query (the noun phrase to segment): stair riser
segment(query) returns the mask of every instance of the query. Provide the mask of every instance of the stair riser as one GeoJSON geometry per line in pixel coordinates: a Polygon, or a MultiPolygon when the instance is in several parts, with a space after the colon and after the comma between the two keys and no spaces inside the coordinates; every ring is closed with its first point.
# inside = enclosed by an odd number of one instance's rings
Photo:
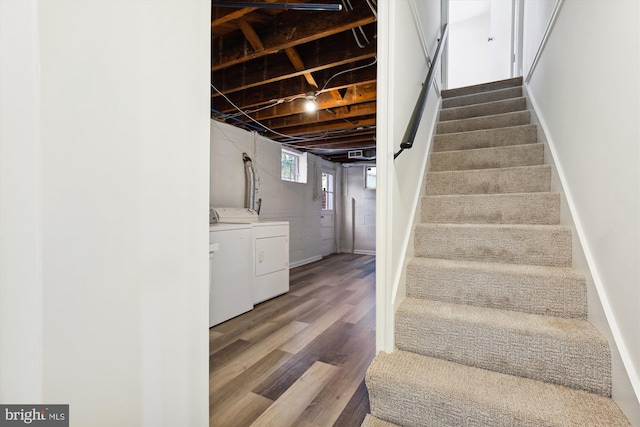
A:
{"type": "Polygon", "coordinates": [[[551,269],[559,272],[528,266],[524,267],[512,266],[488,265],[480,263],[440,260],[413,259],[407,266],[407,296],[411,297],[458,304],[463,304],[535,314],[586,320],[587,312],[587,302],[586,283],[584,277],[576,273],[571,269],[551,269]]]}
{"type": "Polygon", "coordinates": [[[486,129],[490,129],[523,125],[530,123],[530,111],[522,111],[518,112],[508,113],[491,116],[450,121],[437,123],[437,134],[443,134],[463,132],[486,129]]]}
{"type": "Polygon", "coordinates": [[[446,90],[442,91],[442,98],[450,98],[475,94],[521,86],[523,81],[522,76],[517,78],[507,79],[499,81],[477,85],[446,90]]]}
{"type": "Polygon", "coordinates": [[[484,148],[526,144],[535,143],[537,138],[537,126],[530,124],[529,125],[517,126],[504,128],[481,130],[468,132],[434,135],[434,152],[484,148]]]}
{"type": "Polygon", "coordinates": [[[522,325],[515,322],[515,317],[510,313],[501,317],[497,310],[486,310],[497,314],[494,318],[486,319],[466,310],[467,307],[442,304],[431,304],[428,308],[437,307],[428,311],[423,308],[405,307],[415,300],[407,299],[396,313],[395,329],[396,333],[395,343],[398,349],[443,359],[470,366],[551,383],[610,397],[611,389],[610,356],[607,342],[590,324],[581,321],[543,316],[539,323],[522,325]],[[462,307],[461,312],[456,312],[456,307],[462,307]]]}
{"type": "Polygon", "coordinates": [[[522,97],[523,93],[522,86],[514,87],[476,94],[463,96],[452,98],[447,98],[442,100],[442,109],[452,108],[476,104],[499,101],[506,99],[522,97]]]}
{"type": "Polygon", "coordinates": [[[568,228],[556,226],[519,226],[445,225],[417,224],[415,232],[415,256],[433,258],[491,262],[565,267],[571,266],[571,233],[568,228]]]}
{"type": "Polygon", "coordinates": [[[527,144],[514,146],[491,148],[472,150],[463,150],[432,153],[429,157],[429,171],[434,172],[443,171],[485,169],[508,167],[528,166],[541,165],[544,163],[544,148],[543,144],[527,144]]]}
{"type": "Polygon", "coordinates": [[[493,169],[465,171],[433,172],[427,173],[426,182],[426,195],[432,195],[495,194],[506,193],[549,192],[551,181],[551,169],[547,165],[537,167],[493,169]]]}
{"type": "Polygon", "coordinates": [[[479,427],[504,427],[575,426],[631,426],[613,400],[601,396],[531,380],[473,368],[445,361],[399,351],[392,354],[379,353],[367,371],[366,384],[369,391],[372,415],[406,427],[449,427],[456,426],[479,427]]]}
{"type": "Polygon", "coordinates": [[[457,107],[441,110],[439,118],[440,122],[493,115],[519,111],[522,111],[526,109],[526,99],[521,97],[512,99],[496,101],[487,103],[468,106],[457,107]]]}
{"type": "Polygon", "coordinates": [[[516,193],[514,194],[484,195],[461,195],[429,196],[423,197],[421,201],[421,221],[428,223],[458,223],[525,224],[554,225],[559,224],[560,218],[560,197],[558,193],[516,193]]]}

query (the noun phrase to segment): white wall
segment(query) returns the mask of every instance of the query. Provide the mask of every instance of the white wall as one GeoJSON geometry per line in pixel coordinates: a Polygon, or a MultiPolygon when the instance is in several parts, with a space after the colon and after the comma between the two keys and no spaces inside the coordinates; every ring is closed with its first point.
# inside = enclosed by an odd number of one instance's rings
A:
{"type": "Polygon", "coordinates": [[[36,2],[0,1],[1,37],[1,136],[0,203],[1,209],[0,282],[1,320],[0,399],[3,403],[70,403],[71,425],[96,426],[202,426],[208,424],[208,387],[207,268],[208,143],[210,3],[202,1],[124,1],[48,1],[36,2]]]}
{"type": "MultiPolygon", "coordinates": [[[[529,94],[547,137],[550,150],[566,195],[568,205],[586,261],[584,269],[592,276],[595,293],[590,296],[590,310],[594,307],[593,299],[601,301],[604,316],[598,316],[599,307],[590,311],[590,320],[610,337],[614,348],[614,397],[631,421],[640,422],[640,341],[638,333],[640,326],[640,208],[640,132],[639,127],[640,107],[640,7],[637,1],[593,2],[564,1],[533,72],[527,76],[529,94]],[[627,378],[615,376],[621,370],[627,378]],[[624,384],[629,382],[632,387],[625,389],[624,384]]],[[[553,6],[529,2],[525,6],[525,70],[532,64],[553,6]]]]}
{"type": "MultiPolygon", "coordinates": [[[[210,204],[215,207],[244,207],[245,195],[245,171],[241,153],[246,152],[252,160],[252,164],[256,172],[258,190],[256,199],[262,198],[262,205],[260,215],[260,220],[289,220],[290,232],[290,264],[294,266],[320,259],[322,254],[321,207],[321,180],[320,176],[323,167],[333,170],[334,164],[315,155],[307,155],[308,166],[307,171],[308,175],[307,184],[284,181],[280,178],[281,145],[255,133],[242,130],[227,124],[211,120],[211,159],[210,204]]],[[[340,182],[340,169],[336,170],[336,182],[340,182]]],[[[336,200],[340,200],[340,195],[337,191],[336,200]]]]}
{"type": "Polygon", "coordinates": [[[393,154],[398,148],[427,72],[427,62],[421,42],[421,29],[431,54],[436,52],[436,40],[440,34],[440,0],[417,1],[413,8],[411,2],[379,2],[378,27],[378,69],[377,158],[378,185],[376,196],[377,239],[376,243],[377,321],[376,327],[377,349],[389,351],[393,349],[393,321],[394,305],[411,233],[412,225],[418,202],[439,101],[438,90],[434,87],[424,112],[414,147],[402,154],[394,161],[393,154]],[[418,16],[414,15],[413,10],[417,10],[418,16]]]}
{"type": "Polygon", "coordinates": [[[376,189],[365,189],[365,171],[367,166],[361,165],[347,165],[343,170],[343,206],[341,244],[342,251],[375,255],[376,251],[376,189]]]}

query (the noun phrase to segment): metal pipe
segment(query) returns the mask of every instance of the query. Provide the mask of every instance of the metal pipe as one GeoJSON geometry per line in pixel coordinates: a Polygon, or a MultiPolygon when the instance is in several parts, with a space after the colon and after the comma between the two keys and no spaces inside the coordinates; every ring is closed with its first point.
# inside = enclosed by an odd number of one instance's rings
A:
{"type": "Polygon", "coordinates": [[[212,108],[211,107],[211,112],[218,114],[226,118],[227,119],[233,120],[253,129],[260,132],[264,132],[266,130],[265,129],[244,121],[236,118],[227,114],[212,108]]]}
{"type": "Polygon", "coordinates": [[[213,7],[242,8],[252,8],[275,9],[294,10],[317,11],[342,11],[342,4],[301,3],[263,3],[241,2],[233,2],[229,3],[225,2],[219,2],[213,1],[213,7]]]}

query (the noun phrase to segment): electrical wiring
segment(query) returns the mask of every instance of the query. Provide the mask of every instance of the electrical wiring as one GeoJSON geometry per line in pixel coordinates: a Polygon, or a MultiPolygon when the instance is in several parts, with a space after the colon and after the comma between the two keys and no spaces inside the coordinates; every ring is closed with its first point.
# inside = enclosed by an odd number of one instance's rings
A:
{"type": "Polygon", "coordinates": [[[270,132],[282,137],[287,138],[303,141],[307,138],[293,136],[280,133],[265,126],[250,116],[241,109],[211,83],[210,82],[211,87],[224,98],[228,102],[243,115],[253,122],[270,132]]]}
{"type": "Polygon", "coordinates": [[[376,64],[377,60],[377,57],[375,57],[373,62],[364,65],[339,72],[330,77],[325,83],[323,87],[315,94],[317,94],[325,90],[329,82],[334,78],[342,74],[366,68],[376,64]]]}
{"type": "MultiPolygon", "coordinates": [[[[254,110],[244,111],[234,103],[223,93],[212,84],[214,83],[210,83],[211,87],[239,112],[232,114],[227,114],[226,117],[233,118],[240,116],[244,116],[259,126],[267,131],[284,138],[301,142],[318,141],[317,137],[313,138],[301,137],[283,134],[267,127],[249,115],[251,113],[274,107],[284,102],[291,102],[297,99],[305,98],[305,96],[298,95],[287,99],[274,100],[275,102],[266,106],[254,110]]],[[[366,68],[375,65],[377,62],[377,56],[371,63],[338,72],[329,78],[321,89],[315,92],[316,97],[320,93],[325,90],[330,81],[336,77],[342,74],[366,68]]],[[[325,132],[325,136],[332,134],[334,133],[325,132]]]]}

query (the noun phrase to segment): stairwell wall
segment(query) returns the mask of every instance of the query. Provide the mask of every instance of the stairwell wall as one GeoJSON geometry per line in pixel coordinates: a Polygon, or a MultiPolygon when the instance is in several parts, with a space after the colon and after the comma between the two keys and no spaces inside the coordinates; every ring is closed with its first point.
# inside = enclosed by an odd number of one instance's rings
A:
{"type": "Polygon", "coordinates": [[[209,93],[210,3],[199,1],[125,2],[33,1],[0,1],[0,283],[0,401],[4,404],[70,404],[71,426],[199,426],[208,425],[208,276],[207,201],[209,93]]]}
{"type": "Polygon", "coordinates": [[[378,63],[377,160],[378,182],[376,205],[376,241],[377,255],[376,264],[377,299],[376,350],[392,351],[394,346],[393,329],[394,306],[404,297],[401,278],[405,260],[410,253],[411,232],[424,177],[427,158],[438,112],[440,76],[437,77],[424,112],[414,147],[402,154],[394,161],[393,153],[397,151],[422,85],[428,71],[427,50],[434,53],[441,30],[440,14],[440,2],[380,2],[378,13],[378,63]]]}
{"type": "Polygon", "coordinates": [[[570,217],[562,220],[575,224],[576,237],[584,252],[584,271],[590,274],[595,292],[590,295],[590,320],[611,338],[613,349],[613,372],[621,372],[626,378],[614,377],[613,396],[635,426],[640,424],[640,342],[637,331],[640,326],[640,228],[639,224],[640,174],[639,128],[640,106],[640,42],[639,37],[640,5],[633,1],[605,2],[579,2],[565,1],[541,11],[537,2],[525,3],[524,53],[526,89],[544,132],[566,199],[570,217]],[[547,25],[553,14],[556,18],[552,26],[547,25]],[[547,38],[542,38],[546,26],[547,38]],[[601,308],[593,304],[599,300],[601,308]]]}

